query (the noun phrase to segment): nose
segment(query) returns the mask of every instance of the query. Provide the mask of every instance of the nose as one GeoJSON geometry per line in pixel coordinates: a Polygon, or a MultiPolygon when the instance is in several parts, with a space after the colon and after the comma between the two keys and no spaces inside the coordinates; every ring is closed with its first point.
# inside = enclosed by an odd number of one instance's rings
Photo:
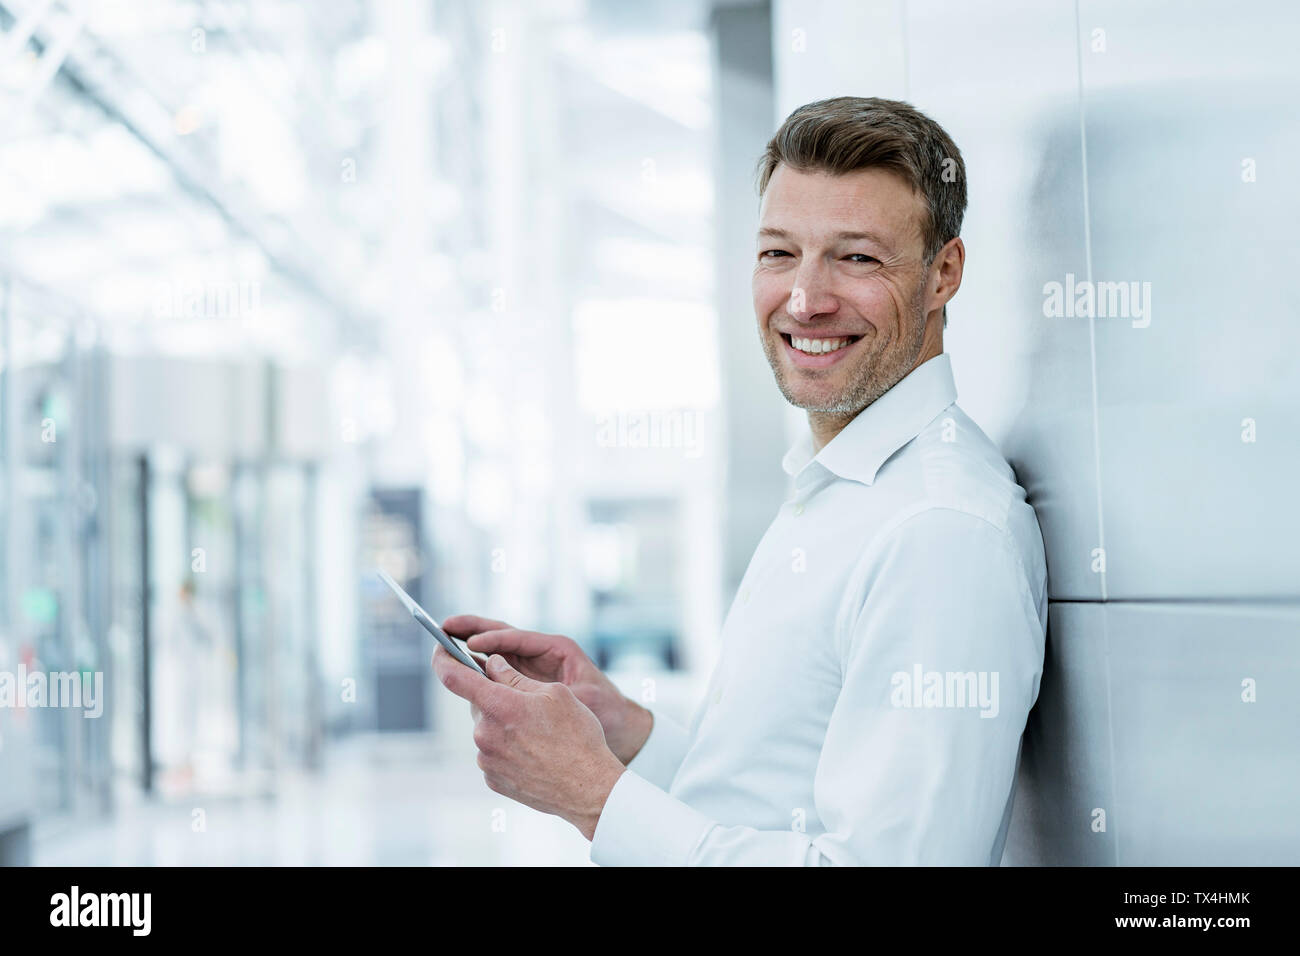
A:
{"type": "Polygon", "coordinates": [[[807,323],[822,315],[833,314],[838,308],[838,300],[831,291],[830,277],[824,265],[815,260],[806,260],[799,266],[787,305],[787,311],[794,320],[800,323],[807,323]]]}

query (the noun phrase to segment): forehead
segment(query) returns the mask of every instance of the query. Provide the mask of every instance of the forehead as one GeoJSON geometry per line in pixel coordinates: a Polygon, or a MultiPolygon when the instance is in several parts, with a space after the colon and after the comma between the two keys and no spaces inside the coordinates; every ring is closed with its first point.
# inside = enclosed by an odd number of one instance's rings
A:
{"type": "Polygon", "coordinates": [[[899,174],[887,169],[870,168],[839,175],[818,171],[800,171],[782,164],[773,172],[763,197],[759,223],[759,229],[779,229],[806,240],[827,238],[841,232],[871,232],[898,245],[921,240],[921,226],[925,212],[924,201],[899,174]]]}

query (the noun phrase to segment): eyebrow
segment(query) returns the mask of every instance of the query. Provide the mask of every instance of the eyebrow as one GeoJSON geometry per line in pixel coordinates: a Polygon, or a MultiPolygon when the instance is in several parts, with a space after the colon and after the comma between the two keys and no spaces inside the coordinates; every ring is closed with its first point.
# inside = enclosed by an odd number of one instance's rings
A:
{"type": "MultiPolygon", "coordinates": [[[[890,246],[887,241],[875,233],[868,231],[841,231],[834,234],[833,238],[839,240],[866,240],[882,246],[890,246]]],[[[771,237],[792,240],[793,236],[787,230],[775,227],[764,227],[757,232],[760,237],[771,237]]]]}

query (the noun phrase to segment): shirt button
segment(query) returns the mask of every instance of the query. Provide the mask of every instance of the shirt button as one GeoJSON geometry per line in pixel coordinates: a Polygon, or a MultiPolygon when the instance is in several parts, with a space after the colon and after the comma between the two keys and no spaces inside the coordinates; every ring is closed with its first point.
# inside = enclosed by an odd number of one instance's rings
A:
{"type": "Polygon", "coordinates": [[[722,688],[720,684],[714,691],[712,696],[712,700],[715,705],[721,702],[722,696],[722,688]]]}
{"type": "Polygon", "coordinates": [[[793,508],[793,514],[796,516],[801,516],[804,510],[804,505],[801,503],[796,503],[793,508]]]}
{"type": "Polygon", "coordinates": [[[740,594],[742,603],[747,604],[750,599],[750,589],[748,586],[744,586],[741,590],[741,594],[740,594]]]}

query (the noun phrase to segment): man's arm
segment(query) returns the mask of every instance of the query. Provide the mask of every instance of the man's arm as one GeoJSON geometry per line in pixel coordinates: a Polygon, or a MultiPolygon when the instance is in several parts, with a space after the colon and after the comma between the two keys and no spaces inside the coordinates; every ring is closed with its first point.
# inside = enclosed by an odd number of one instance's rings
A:
{"type": "Polygon", "coordinates": [[[594,832],[591,859],[603,865],[729,865],[988,864],[1014,776],[1020,738],[1041,677],[1044,634],[1034,594],[1042,582],[1029,582],[1013,543],[1006,534],[977,516],[938,507],[916,514],[895,528],[865,556],[860,579],[863,595],[839,642],[844,682],[827,730],[814,781],[816,812],[827,832],[814,837],[795,831],[763,831],[712,820],[628,769],[609,794],[594,832]],[[932,706],[955,704],[959,684],[968,706],[932,706]]]}

